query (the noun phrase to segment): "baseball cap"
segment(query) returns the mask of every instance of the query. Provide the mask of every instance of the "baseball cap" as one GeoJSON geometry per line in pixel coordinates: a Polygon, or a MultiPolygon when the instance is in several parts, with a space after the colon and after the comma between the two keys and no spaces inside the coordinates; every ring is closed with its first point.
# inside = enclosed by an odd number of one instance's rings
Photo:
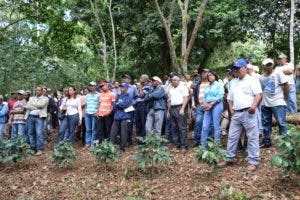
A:
{"type": "Polygon", "coordinates": [[[16,94],[16,93],[17,92],[13,91],[12,90],[11,95],[16,94]]]}
{"type": "Polygon", "coordinates": [[[274,61],[272,59],[268,58],[264,60],[263,59],[262,65],[267,65],[269,63],[274,64],[274,61]]]}
{"type": "Polygon", "coordinates": [[[119,86],[122,87],[124,87],[129,88],[129,84],[125,83],[123,83],[119,86]]]}
{"type": "Polygon", "coordinates": [[[132,80],[132,78],[129,74],[125,74],[121,77],[123,78],[127,78],[131,80],[132,80]]]}
{"type": "Polygon", "coordinates": [[[151,79],[155,81],[157,81],[161,83],[162,83],[161,79],[157,76],[153,76],[151,79]]]}
{"type": "Polygon", "coordinates": [[[234,64],[233,66],[236,67],[240,68],[243,67],[247,66],[247,64],[245,60],[243,59],[238,59],[234,64]]]}
{"type": "Polygon", "coordinates": [[[280,54],[278,57],[279,59],[286,58],[288,57],[284,54],[280,54]]]}
{"type": "Polygon", "coordinates": [[[31,94],[31,91],[29,90],[24,91],[27,93],[25,94],[31,94]]]}
{"type": "Polygon", "coordinates": [[[209,72],[210,70],[206,68],[200,70],[201,73],[205,71],[205,72],[209,72]]]}
{"type": "Polygon", "coordinates": [[[96,82],[92,81],[89,83],[89,85],[94,86],[98,85],[97,84],[96,82]]]}
{"type": "Polygon", "coordinates": [[[17,94],[25,95],[27,93],[23,90],[19,90],[18,89],[17,94]]]}

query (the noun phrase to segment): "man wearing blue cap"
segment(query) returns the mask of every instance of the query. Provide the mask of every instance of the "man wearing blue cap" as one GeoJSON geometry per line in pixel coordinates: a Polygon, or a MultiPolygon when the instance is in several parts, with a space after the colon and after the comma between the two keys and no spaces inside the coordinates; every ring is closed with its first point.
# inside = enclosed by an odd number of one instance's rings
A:
{"type": "Polygon", "coordinates": [[[261,100],[262,96],[262,90],[260,84],[258,80],[251,77],[247,74],[247,62],[243,59],[238,59],[235,63],[233,68],[235,75],[239,78],[234,82],[233,82],[229,91],[227,98],[229,106],[230,111],[232,116],[231,121],[228,138],[226,155],[229,161],[225,162],[221,162],[217,165],[220,167],[225,167],[229,164],[233,163],[235,157],[239,139],[242,132],[245,130],[248,138],[248,147],[247,145],[248,160],[249,164],[247,168],[248,171],[254,171],[259,163],[260,150],[259,147],[259,128],[257,123],[258,119],[258,113],[259,113],[257,108],[261,100]]]}

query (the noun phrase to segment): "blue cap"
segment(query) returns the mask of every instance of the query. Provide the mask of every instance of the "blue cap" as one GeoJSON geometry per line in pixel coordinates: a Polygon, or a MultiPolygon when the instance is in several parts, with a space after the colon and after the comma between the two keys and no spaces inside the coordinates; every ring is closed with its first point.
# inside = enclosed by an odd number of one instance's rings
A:
{"type": "Polygon", "coordinates": [[[247,66],[247,62],[243,59],[238,59],[234,64],[233,66],[236,67],[240,68],[241,67],[246,67],[247,66]]]}
{"type": "Polygon", "coordinates": [[[122,87],[124,87],[129,88],[129,84],[125,83],[123,83],[119,86],[122,87]]]}

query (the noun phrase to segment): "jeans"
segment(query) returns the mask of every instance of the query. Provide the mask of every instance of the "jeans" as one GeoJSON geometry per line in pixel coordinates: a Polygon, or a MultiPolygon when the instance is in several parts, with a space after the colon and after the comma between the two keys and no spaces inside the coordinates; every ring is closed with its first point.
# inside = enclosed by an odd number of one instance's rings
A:
{"type": "Polygon", "coordinates": [[[247,147],[248,157],[248,161],[250,164],[257,165],[259,164],[260,149],[259,146],[259,130],[257,122],[258,121],[257,117],[258,113],[256,108],[255,114],[250,114],[246,111],[242,112],[237,112],[232,116],[229,130],[227,146],[226,155],[230,162],[236,156],[236,152],[240,136],[243,131],[247,131],[246,132],[248,139],[247,147]]]}
{"type": "Polygon", "coordinates": [[[19,138],[26,139],[25,134],[25,124],[12,124],[12,129],[11,138],[9,139],[14,139],[18,136],[19,138]]]}
{"type": "Polygon", "coordinates": [[[222,117],[223,106],[223,102],[220,102],[216,104],[209,110],[204,112],[203,120],[203,124],[201,136],[201,145],[202,147],[206,147],[207,139],[208,139],[211,128],[210,124],[212,123],[213,124],[214,132],[214,141],[215,143],[219,143],[220,141],[221,130],[220,129],[220,125],[222,117]]]}
{"type": "Polygon", "coordinates": [[[110,141],[113,143],[115,143],[117,135],[120,133],[120,150],[125,151],[125,149],[127,142],[127,137],[128,129],[127,131],[129,120],[114,120],[111,131],[110,137],[110,141]]]}
{"type": "Polygon", "coordinates": [[[150,110],[147,115],[146,124],[146,132],[147,136],[151,134],[151,132],[155,129],[157,135],[160,136],[161,136],[161,132],[164,118],[164,110],[158,110],[150,109],[150,110]]]}
{"type": "Polygon", "coordinates": [[[3,139],[3,135],[5,127],[5,123],[0,123],[0,139],[3,139]]]}
{"type": "Polygon", "coordinates": [[[110,138],[110,134],[113,121],[113,115],[109,114],[111,115],[105,116],[99,116],[97,119],[97,137],[99,140],[99,144],[102,143],[103,140],[106,139],[110,138]]]}
{"type": "Polygon", "coordinates": [[[73,115],[65,116],[60,125],[59,130],[58,136],[57,136],[55,144],[57,145],[58,144],[63,140],[66,139],[68,143],[73,143],[75,134],[75,130],[78,124],[79,120],[79,114],[75,114],[73,115]]]}
{"type": "Polygon", "coordinates": [[[179,114],[179,112],[181,108],[181,106],[173,106],[175,107],[171,107],[170,114],[172,126],[173,135],[174,143],[175,144],[177,148],[187,148],[187,121],[186,116],[188,115],[184,114],[183,116],[179,114]]]}
{"type": "Polygon", "coordinates": [[[167,137],[168,141],[173,143],[174,142],[173,137],[173,133],[172,128],[171,121],[170,117],[167,117],[167,109],[164,113],[165,121],[165,127],[167,131],[167,137]]]}
{"type": "Polygon", "coordinates": [[[263,132],[264,136],[263,143],[267,145],[271,145],[272,124],[272,114],[274,115],[279,127],[279,133],[282,134],[286,133],[287,129],[286,118],[286,106],[282,105],[282,106],[269,107],[263,106],[261,108],[262,114],[263,132]]]}
{"type": "Polygon", "coordinates": [[[203,122],[204,112],[204,107],[202,106],[198,106],[196,109],[194,114],[195,120],[194,133],[193,144],[196,145],[200,143],[201,134],[203,122]]]}
{"type": "Polygon", "coordinates": [[[296,88],[295,84],[291,84],[289,85],[290,87],[290,91],[288,96],[286,100],[287,108],[286,106],[287,110],[287,113],[297,113],[297,103],[296,88]]]}
{"type": "Polygon", "coordinates": [[[297,77],[296,80],[296,93],[298,93],[300,88],[300,77],[297,77]]]}
{"type": "Polygon", "coordinates": [[[85,118],[86,130],[85,140],[86,146],[91,146],[95,145],[94,141],[96,140],[97,126],[96,128],[97,121],[96,116],[95,118],[94,114],[85,114],[85,118]]]}
{"type": "Polygon", "coordinates": [[[135,110],[134,115],[135,113],[136,134],[138,137],[142,137],[146,136],[146,132],[145,128],[146,120],[147,115],[145,102],[137,102],[135,106],[135,110]]]}
{"type": "Polygon", "coordinates": [[[29,116],[27,120],[28,120],[28,130],[30,145],[30,149],[33,150],[44,150],[44,144],[45,140],[44,131],[44,124],[45,118],[41,118],[36,116],[29,116]]]}
{"type": "Polygon", "coordinates": [[[131,119],[128,121],[127,126],[128,124],[127,131],[127,140],[128,144],[131,144],[132,142],[132,137],[133,127],[133,123],[135,119],[134,116],[134,112],[129,113],[131,114],[131,119]]]}

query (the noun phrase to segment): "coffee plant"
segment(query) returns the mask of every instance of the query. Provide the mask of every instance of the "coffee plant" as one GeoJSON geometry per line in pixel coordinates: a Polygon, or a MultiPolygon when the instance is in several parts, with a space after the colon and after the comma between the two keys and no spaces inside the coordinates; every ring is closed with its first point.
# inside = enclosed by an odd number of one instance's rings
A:
{"type": "Polygon", "coordinates": [[[72,167],[72,163],[76,160],[76,154],[73,147],[71,143],[70,143],[65,140],[62,140],[55,148],[53,154],[49,155],[51,156],[48,158],[53,160],[56,167],[64,167],[62,166],[72,167]]]}
{"type": "Polygon", "coordinates": [[[92,155],[96,157],[99,162],[108,164],[109,163],[113,163],[117,161],[117,150],[114,144],[108,140],[104,140],[102,143],[95,146],[91,147],[89,151],[90,151],[92,155]]]}

